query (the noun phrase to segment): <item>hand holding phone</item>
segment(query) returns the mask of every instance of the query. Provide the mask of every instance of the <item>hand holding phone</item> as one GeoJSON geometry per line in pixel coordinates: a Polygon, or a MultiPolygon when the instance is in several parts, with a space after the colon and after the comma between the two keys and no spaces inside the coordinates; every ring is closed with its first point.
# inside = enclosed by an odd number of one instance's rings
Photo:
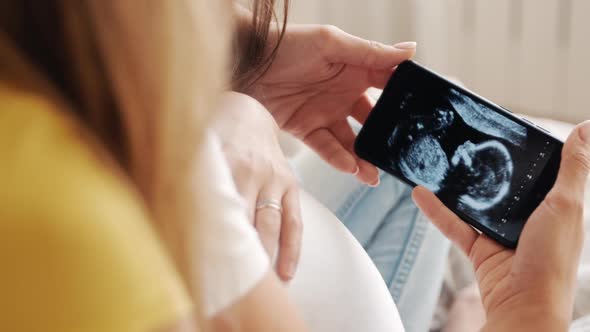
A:
{"type": "Polygon", "coordinates": [[[563,143],[543,129],[478,96],[411,61],[406,61],[398,66],[358,136],[354,146],[357,155],[412,186],[422,185],[432,192],[451,210],[463,220],[503,245],[515,248],[526,221],[544,198],[556,179],[563,143]]]}
{"type": "Polygon", "coordinates": [[[528,220],[524,228],[516,251],[502,247],[486,236],[480,234],[464,223],[453,213],[441,203],[439,199],[422,186],[413,191],[413,199],[426,216],[455,244],[468,256],[474,267],[487,318],[486,327],[481,331],[566,331],[571,320],[576,284],[577,269],[583,242],[584,232],[583,211],[584,193],[590,168],[590,121],[574,129],[564,146],[559,174],[554,186],[528,220]]]}

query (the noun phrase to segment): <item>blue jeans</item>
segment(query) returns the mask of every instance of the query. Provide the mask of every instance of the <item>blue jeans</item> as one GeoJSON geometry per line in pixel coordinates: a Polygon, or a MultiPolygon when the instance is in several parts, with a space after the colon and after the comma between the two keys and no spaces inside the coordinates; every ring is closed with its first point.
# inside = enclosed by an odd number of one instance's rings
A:
{"type": "Polygon", "coordinates": [[[445,269],[449,243],[419,211],[411,199],[411,188],[393,177],[385,174],[381,175],[381,182],[378,187],[372,188],[359,183],[350,175],[342,174],[319,162],[312,168],[299,173],[303,188],[325,205],[342,221],[363,246],[381,273],[397,306],[407,332],[423,332],[428,331],[437,302],[442,284],[445,269]]]}

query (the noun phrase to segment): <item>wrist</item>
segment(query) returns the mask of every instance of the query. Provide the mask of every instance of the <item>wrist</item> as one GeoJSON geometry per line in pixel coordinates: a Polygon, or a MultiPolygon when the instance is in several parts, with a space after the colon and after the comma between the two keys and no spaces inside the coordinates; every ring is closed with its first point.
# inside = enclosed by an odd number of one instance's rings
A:
{"type": "Polygon", "coordinates": [[[572,302],[567,300],[565,294],[548,291],[553,288],[546,284],[547,287],[543,289],[534,291],[532,286],[530,292],[520,294],[506,301],[499,306],[487,311],[487,321],[482,331],[537,331],[541,332],[548,331],[567,331],[570,323],[573,309],[572,302]]]}
{"type": "Polygon", "coordinates": [[[567,331],[573,314],[574,287],[567,287],[563,285],[575,285],[575,280],[567,282],[559,278],[547,278],[543,279],[539,277],[529,282],[526,289],[514,292],[503,300],[497,301],[488,301],[486,306],[487,318],[487,324],[483,331],[500,331],[504,330],[533,331],[567,331]]]}
{"type": "Polygon", "coordinates": [[[486,323],[481,330],[482,332],[505,331],[521,331],[526,332],[530,331],[541,332],[564,332],[568,331],[571,319],[547,309],[538,307],[533,305],[529,307],[502,313],[499,312],[492,315],[488,316],[486,323]]]}

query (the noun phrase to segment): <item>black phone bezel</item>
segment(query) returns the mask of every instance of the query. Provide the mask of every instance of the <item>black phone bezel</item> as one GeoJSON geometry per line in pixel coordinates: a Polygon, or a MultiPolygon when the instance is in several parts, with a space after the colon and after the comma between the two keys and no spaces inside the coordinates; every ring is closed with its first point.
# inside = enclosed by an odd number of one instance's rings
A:
{"type": "MultiPolygon", "coordinates": [[[[536,181],[531,192],[536,194],[526,199],[530,206],[538,206],[553,185],[558,171],[561,158],[561,150],[564,142],[546,130],[529,121],[515,115],[508,110],[478,95],[471,91],[452,82],[438,74],[411,60],[398,65],[388,82],[381,96],[368,116],[355,141],[354,148],[358,156],[413,187],[417,186],[400,174],[396,174],[384,165],[379,165],[380,158],[372,157],[371,151],[376,144],[383,143],[371,140],[380,134],[368,134],[372,131],[379,130],[387,132],[384,128],[383,113],[391,110],[386,108],[384,98],[388,98],[388,104],[392,104],[391,99],[395,99],[393,103],[397,105],[401,102],[402,95],[395,93],[396,87],[403,83],[405,76],[412,71],[419,71],[423,74],[428,75],[446,85],[460,91],[512,120],[530,129],[540,133],[556,143],[556,148],[541,173],[537,178],[544,181],[536,181]]],[[[489,237],[506,247],[513,248],[517,247],[519,235],[514,242],[501,236],[483,224],[456,209],[450,209],[461,219],[489,237]]],[[[389,126],[394,125],[389,122],[389,126]]]]}

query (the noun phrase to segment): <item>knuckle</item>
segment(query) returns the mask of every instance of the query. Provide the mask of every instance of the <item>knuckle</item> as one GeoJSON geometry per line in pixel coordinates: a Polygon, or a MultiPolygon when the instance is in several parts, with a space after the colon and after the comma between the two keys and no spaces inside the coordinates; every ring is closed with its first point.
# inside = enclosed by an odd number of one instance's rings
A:
{"type": "Polygon", "coordinates": [[[248,173],[252,173],[254,170],[253,159],[251,155],[242,153],[240,154],[234,154],[234,157],[230,158],[228,162],[229,162],[232,167],[233,168],[242,172],[248,173]]]}
{"type": "Polygon", "coordinates": [[[276,171],[271,158],[265,157],[260,157],[253,160],[250,166],[252,169],[252,173],[256,176],[261,179],[271,178],[275,176],[276,171]]]}
{"type": "Polygon", "coordinates": [[[317,37],[318,35],[317,46],[315,46],[319,49],[320,53],[326,52],[334,47],[338,40],[338,36],[341,34],[341,30],[337,27],[333,25],[323,25],[319,27],[317,37]]]}
{"type": "Polygon", "coordinates": [[[573,152],[570,156],[570,157],[574,163],[578,165],[580,168],[586,172],[590,172],[590,156],[586,152],[581,149],[577,149],[577,150],[573,152]]]}
{"type": "Polygon", "coordinates": [[[341,31],[341,29],[340,29],[334,25],[321,25],[318,32],[321,40],[322,41],[330,40],[336,38],[336,37],[341,31]]]}
{"type": "Polygon", "coordinates": [[[374,40],[368,40],[369,48],[372,51],[371,54],[377,54],[375,53],[382,50],[385,49],[385,48],[383,44],[374,40]]]}
{"type": "Polygon", "coordinates": [[[266,160],[268,161],[265,161],[266,166],[265,168],[267,172],[268,175],[273,177],[276,178],[282,178],[283,174],[283,171],[280,166],[270,160],[266,160]]]}
{"type": "Polygon", "coordinates": [[[364,60],[365,65],[369,67],[376,63],[377,57],[379,53],[383,48],[382,44],[376,41],[372,40],[367,40],[368,46],[367,51],[365,55],[364,60]]]}
{"type": "Polygon", "coordinates": [[[550,193],[545,200],[546,205],[552,214],[560,217],[564,215],[564,213],[576,213],[582,211],[583,205],[581,201],[571,195],[566,195],[562,193],[550,193]]]}
{"type": "Polygon", "coordinates": [[[295,183],[295,178],[290,168],[282,166],[278,166],[276,171],[277,175],[288,185],[291,185],[295,183]]]}

